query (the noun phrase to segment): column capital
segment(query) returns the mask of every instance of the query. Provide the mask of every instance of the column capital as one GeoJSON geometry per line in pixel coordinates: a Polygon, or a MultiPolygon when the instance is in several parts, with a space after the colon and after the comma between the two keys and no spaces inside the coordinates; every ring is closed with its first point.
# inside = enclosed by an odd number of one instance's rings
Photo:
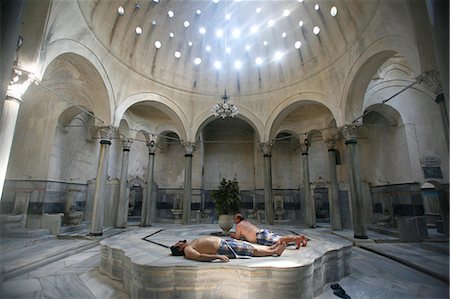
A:
{"type": "Polygon", "coordinates": [[[150,140],[147,144],[147,145],[149,152],[150,155],[154,155],[155,153],[155,152],[157,145],[155,141],[155,140],[151,139],[153,140],[150,140]]]}
{"type": "Polygon", "coordinates": [[[15,99],[21,103],[23,95],[31,84],[36,81],[33,74],[27,71],[14,67],[11,73],[11,79],[8,86],[6,94],[7,98],[11,99],[15,99]]]}
{"type": "Polygon", "coordinates": [[[99,133],[102,140],[112,140],[113,136],[115,132],[115,130],[113,126],[109,125],[107,126],[97,127],[99,133]]]}
{"type": "Polygon", "coordinates": [[[332,150],[336,149],[335,148],[336,142],[337,140],[334,138],[328,138],[330,139],[326,139],[325,142],[327,146],[329,151],[332,150]]]}
{"type": "Polygon", "coordinates": [[[432,71],[425,72],[421,75],[420,75],[418,79],[421,84],[435,93],[435,95],[439,95],[439,94],[443,93],[443,90],[441,81],[439,71],[435,70],[430,70],[432,71]]]}
{"type": "Polygon", "coordinates": [[[196,143],[194,142],[182,142],[183,147],[184,145],[185,151],[185,156],[192,156],[192,155],[196,148],[196,143]]]}
{"type": "Polygon", "coordinates": [[[130,151],[131,145],[134,142],[131,139],[127,138],[123,138],[121,139],[122,143],[123,151],[130,151]]]}
{"type": "Polygon", "coordinates": [[[348,141],[356,142],[356,141],[358,134],[358,130],[359,126],[355,125],[346,125],[342,128],[342,132],[344,136],[346,143],[350,142],[348,141]]]}
{"type": "Polygon", "coordinates": [[[310,140],[308,138],[308,133],[303,134],[299,135],[299,141],[300,149],[302,153],[303,154],[307,155],[308,153],[309,148],[311,144],[310,145],[310,140]]]}
{"type": "Polygon", "coordinates": [[[261,142],[260,145],[262,151],[264,155],[265,156],[266,156],[270,157],[271,155],[271,150],[273,146],[273,143],[271,142],[261,142]]]}

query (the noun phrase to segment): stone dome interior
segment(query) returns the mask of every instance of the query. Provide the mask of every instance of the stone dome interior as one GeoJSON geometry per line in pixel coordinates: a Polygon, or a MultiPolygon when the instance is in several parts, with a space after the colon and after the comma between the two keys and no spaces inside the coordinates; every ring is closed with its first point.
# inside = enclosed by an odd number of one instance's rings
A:
{"type": "Polygon", "coordinates": [[[113,0],[83,1],[79,0],[78,4],[83,15],[97,39],[118,61],[153,82],[175,89],[206,95],[217,95],[225,89],[231,94],[238,96],[261,94],[292,86],[325,69],[341,58],[343,54],[358,42],[371,20],[379,1],[354,1],[332,0],[252,1],[197,0],[193,1],[145,0],[113,0]]]}

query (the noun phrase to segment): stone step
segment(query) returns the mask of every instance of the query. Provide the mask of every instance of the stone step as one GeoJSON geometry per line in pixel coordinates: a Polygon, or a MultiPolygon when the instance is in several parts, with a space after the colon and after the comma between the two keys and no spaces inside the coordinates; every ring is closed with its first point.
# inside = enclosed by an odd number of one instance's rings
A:
{"type": "Polygon", "coordinates": [[[83,230],[86,230],[88,227],[89,226],[85,223],[83,223],[79,225],[75,225],[61,226],[60,233],[61,234],[69,233],[71,232],[75,232],[83,230]]]}
{"type": "Polygon", "coordinates": [[[372,231],[387,235],[394,237],[399,238],[399,233],[397,229],[395,228],[390,227],[374,226],[368,226],[368,229],[372,231]]]}
{"type": "Polygon", "coordinates": [[[2,231],[1,235],[2,237],[11,238],[38,238],[50,235],[50,230],[48,229],[35,229],[17,228],[13,228],[15,229],[11,229],[3,231],[2,231]]]}

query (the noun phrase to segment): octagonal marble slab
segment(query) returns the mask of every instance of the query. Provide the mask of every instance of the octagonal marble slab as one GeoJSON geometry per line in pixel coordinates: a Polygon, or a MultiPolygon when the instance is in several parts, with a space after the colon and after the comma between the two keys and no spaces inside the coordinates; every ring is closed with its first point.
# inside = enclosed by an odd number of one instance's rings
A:
{"type": "Polygon", "coordinates": [[[282,235],[295,233],[306,235],[310,240],[307,246],[295,251],[295,246],[289,246],[280,257],[254,257],[250,259],[232,259],[229,263],[215,262],[200,262],[172,256],[167,246],[173,245],[176,241],[185,239],[190,241],[201,236],[219,232],[217,225],[199,225],[141,228],[101,241],[101,272],[123,283],[124,289],[132,298],[280,298],[312,298],[320,294],[324,285],[330,282],[338,281],[343,277],[350,274],[351,247],[352,243],[338,237],[315,230],[281,226],[267,227],[273,231],[282,235]]]}

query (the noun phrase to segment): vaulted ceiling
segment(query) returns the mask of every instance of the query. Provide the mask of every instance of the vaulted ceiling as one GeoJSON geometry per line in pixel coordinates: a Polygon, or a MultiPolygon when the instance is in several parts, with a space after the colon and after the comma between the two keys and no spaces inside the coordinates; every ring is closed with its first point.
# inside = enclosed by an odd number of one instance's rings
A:
{"type": "Polygon", "coordinates": [[[328,67],[341,58],[345,52],[359,40],[370,22],[379,1],[309,0],[272,1],[190,0],[177,1],[171,0],[104,0],[91,1],[78,0],[81,11],[96,37],[117,60],[150,80],[172,88],[208,95],[217,95],[225,89],[235,95],[259,94],[287,87],[302,81],[328,67]]]}

